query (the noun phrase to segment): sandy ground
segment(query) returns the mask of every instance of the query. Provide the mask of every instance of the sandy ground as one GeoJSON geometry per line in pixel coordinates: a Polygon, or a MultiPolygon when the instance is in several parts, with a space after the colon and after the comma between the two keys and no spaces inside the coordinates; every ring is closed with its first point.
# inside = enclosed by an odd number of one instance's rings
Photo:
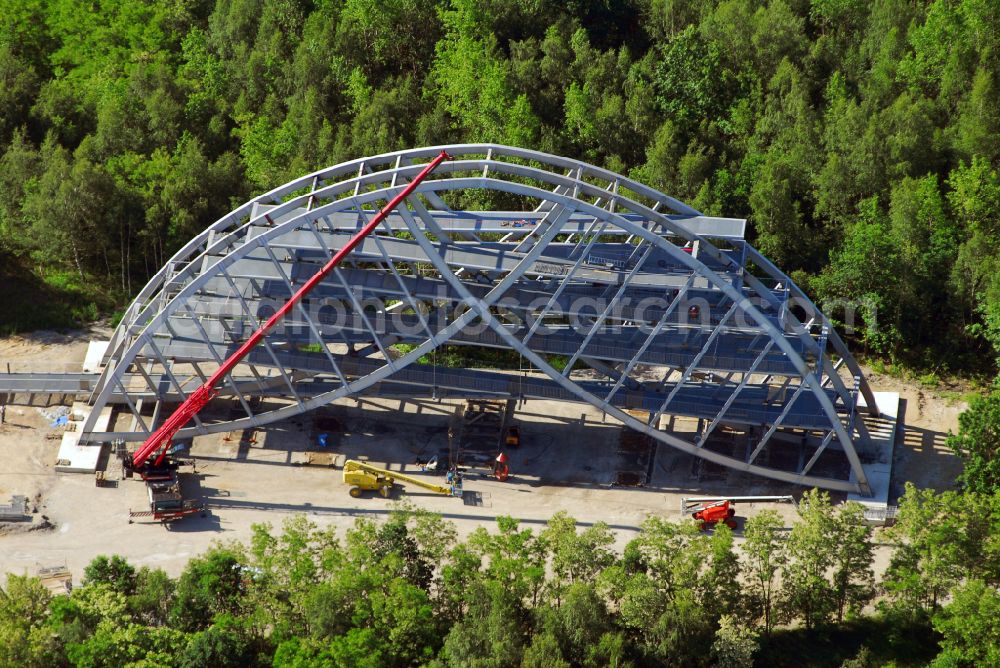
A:
{"type": "MultiPolygon", "coordinates": [[[[504,514],[520,518],[526,526],[539,527],[554,513],[563,509],[585,526],[602,520],[614,529],[621,549],[652,513],[678,519],[682,497],[719,494],[796,494],[801,489],[757,478],[699,479],[692,475],[691,457],[660,445],[650,487],[634,488],[609,487],[617,461],[618,424],[584,405],[528,401],[515,415],[522,429],[523,448],[511,453],[512,480],[505,483],[474,475],[467,478],[468,502],[406,487],[392,499],[350,497],[337,468],[306,464],[321,419],[334,420],[342,427],[333,433],[328,451],[335,459],[362,458],[408,472],[419,472],[413,461],[447,447],[447,424],[456,404],[445,402],[347,401],[277,424],[257,433],[253,443],[241,442],[240,434],[199,437],[192,447],[197,469],[184,477],[189,493],[206,499],[211,512],[170,526],[129,522],[129,509],[142,510],[146,504],[145,487],[136,480],[122,480],[116,487],[96,488],[92,475],[58,474],[52,469],[60,441],[36,407],[10,406],[0,433],[0,504],[14,493],[30,497],[35,522],[0,529],[0,572],[35,573],[39,567],[67,566],[78,581],[86,564],[98,554],[121,554],[137,565],[157,566],[176,576],[188,560],[217,541],[248,540],[253,523],[279,524],[290,515],[305,513],[318,524],[346,527],[362,516],[384,516],[400,498],[453,520],[462,536],[504,514]]],[[[905,429],[895,451],[893,488],[900,492],[904,479],[941,489],[952,485],[960,465],[943,444],[947,431],[957,429],[957,416],[965,406],[893,379],[875,378],[875,389],[899,392],[904,402],[905,429]]],[[[43,333],[0,340],[0,369],[46,371],[79,369],[89,340],[111,334],[99,328],[67,335],[43,333]]],[[[763,508],[776,508],[790,525],[796,514],[791,504],[740,504],[739,517],[749,517],[763,508]]],[[[887,564],[888,550],[880,548],[875,571],[880,572],[887,564]]],[[[117,465],[110,461],[108,475],[116,478],[117,465]]]]}
{"type": "Polygon", "coordinates": [[[7,372],[8,364],[12,373],[32,371],[39,372],[79,372],[90,340],[110,338],[113,329],[101,324],[97,324],[87,329],[62,333],[50,331],[39,331],[25,335],[0,338],[0,372],[7,372]]]}
{"type": "Polygon", "coordinates": [[[893,462],[893,481],[890,496],[890,504],[903,492],[903,483],[908,480],[920,486],[942,490],[954,488],[956,476],[962,471],[961,462],[944,443],[948,435],[958,431],[958,415],[968,408],[967,403],[933,392],[914,383],[872,373],[869,369],[865,369],[870,383],[876,390],[896,392],[900,395],[900,432],[897,436],[897,445],[893,462]]]}

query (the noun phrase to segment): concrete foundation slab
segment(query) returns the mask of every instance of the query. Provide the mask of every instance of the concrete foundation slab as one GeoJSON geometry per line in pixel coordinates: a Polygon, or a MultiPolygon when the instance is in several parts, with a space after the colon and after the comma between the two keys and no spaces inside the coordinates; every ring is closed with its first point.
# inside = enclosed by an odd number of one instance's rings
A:
{"type": "MultiPolygon", "coordinates": [[[[55,467],[56,472],[95,474],[103,449],[103,444],[91,445],[80,445],[79,442],[81,434],[78,430],[64,433],[60,447],[55,467]]],[[[96,424],[99,429],[106,430],[111,420],[112,407],[105,407],[99,416],[96,424]]],[[[82,412],[85,420],[88,412],[82,402],[73,405],[73,413],[82,412]]]]}
{"type": "Polygon", "coordinates": [[[109,345],[110,341],[91,340],[89,343],[85,358],[83,365],[83,371],[89,373],[96,373],[100,371],[101,361],[109,345]]]}
{"type": "Polygon", "coordinates": [[[102,448],[98,446],[82,445],[78,443],[80,435],[78,432],[67,432],[63,436],[55,466],[56,471],[66,473],[95,473],[102,448]]]}
{"type": "MultiPolygon", "coordinates": [[[[883,524],[893,515],[888,505],[894,447],[897,433],[900,402],[900,395],[895,392],[874,392],[875,399],[881,412],[879,418],[865,417],[865,425],[870,435],[869,448],[872,456],[862,466],[871,488],[872,496],[864,496],[854,493],[848,494],[848,500],[860,503],[866,508],[866,518],[873,523],[883,524]]],[[[859,416],[863,414],[862,408],[867,407],[864,398],[859,396],[859,416]]]]}

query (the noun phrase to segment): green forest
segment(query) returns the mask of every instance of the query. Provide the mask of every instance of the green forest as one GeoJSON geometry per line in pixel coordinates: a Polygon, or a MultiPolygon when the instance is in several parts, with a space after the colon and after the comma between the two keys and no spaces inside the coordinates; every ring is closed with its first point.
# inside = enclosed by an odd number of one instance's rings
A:
{"type": "MultiPolygon", "coordinates": [[[[570,156],[629,175],[712,215],[748,218],[750,239],[821,304],[852,300],[865,305],[864,323],[850,343],[866,359],[934,378],[953,374],[988,384],[1000,361],[1000,5],[994,0],[216,0],[0,0],[0,336],[34,329],[74,327],[117,314],[177,248],[239,203],[313,170],[362,156],[423,145],[490,141],[570,156]]],[[[651,517],[622,552],[606,524],[583,526],[563,513],[536,527],[507,516],[459,541],[456,527],[439,516],[402,506],[384,520],[360,519],[345,533],[318,527],[302,516],[278,528],[258,525],[248,544],[225,543],[193,559],[178,577],[110,555],[96,558],[73,593],[52,597],[36,578],[11,573],[0,588],[0,667],[194,666],[553,668],[567,667],[1000,666],[1000,380],[974,401],[949,444],[966,462],[958,491],[938,492],[907,487],[896,526],[876,531],[862,524],[858,505],[832,505],[823,493],[805,493],[792,528],[766,511],[747,520],[738,549],[731,532],[651,517]],[[874,554],[889,549],[888,569],[875,569],[874,554]]]]}
{"type": "Polygon", "coordinates": [[[276,668],[386,668],[407,666],[481,668],[801,667],[806,665],[851,668],[890,666],[979,667],[1000,665],[1000,527],[1000,494],[938,493],[907,487],[896,526],[877,534],[863,524],[860,504],[831,505],[825,493],[805,493],[790,532],[775,511],[764,511],[745,521],[743,544],[736,550],[732,531],[721,523],[709,534],[690,520],[679,523],[651,516],[620,554],[612,549],[614,534],[604,523],[582,526],[563,512],[535,529],[503,516],[490,531],[481,526],[459,542],[454,525],[439,516],[402,505],[382,521],[361,517],[342,536],[301,516],[289,519],[278,533],[268,525],[256,525],[249,543],[224,543],[191,560],[178,579],[149,567],[136,568],[120,557],[97,556],[86,569],[84,583],[70,594],[51,597],[37,578],[10,575],[0,593],[0,666],[23,668],[81,667],[276,668]],[[893,546],[889,567],[876,579],[872,559],[877,544],[893,546]]]}
{"type": "Polygon", "coordinates": [[[0,281],[0,333],[74,325],[116,312],[182,243],[239,202],[317,168],[366,155],[414,146],[469,141],[505,143],[575,157],[633,176],[714,215],[749,218],[752,241],[818,299],[863,300],[868,325],[854,337],[859,352],[926,373],[989,377],[995,371],[1000,337],[1000,6],[995,0],[770,0],[564,0],[0,0],[0,281]]]}
{"type": "MultiPolygon", "coordinates": [[[[1000,0],[215,0],[0,0],[0,334],[75,326],[116,315],[181,244],[241,202],[318,168],[385,151],[456,142],[495,142],[569,156],[629,175],[712,215],[747,218],[750,240],[821,304],[849,300],[865,304],[864,324],[849,342],[867,360],[933,378],[956,375],[987,385],[1000,361],[1000,0]]],[[[947,442],[966,464],[957,491],[906,490],[895,527],[866,528],[856,504],[835,505],[815,490],[802,496],[792,528],[767,511],[747,519],[739,548],[725,525],[704,533],[693,523],[651,517],[621,552],[606,524],[582,525],[562,513],[537,527],[506,516],[462,539],[444,518],[403,506],[383,520],[360,519],[345,533],[322,528],[300,516],[277,529],[260,524],[247,544],[226,543],[192,559],[179,577],[111,555],[95,558],[72,594],[51,596],[37,578],[10,573],[0,588],[0,667],[398,667],[526,668],[597,667],[1000,666],[1000,379],[961,416],[961,431],[947,442]],[[878,550],[891,552],[887,569],[874,567],[878,550]]]]}

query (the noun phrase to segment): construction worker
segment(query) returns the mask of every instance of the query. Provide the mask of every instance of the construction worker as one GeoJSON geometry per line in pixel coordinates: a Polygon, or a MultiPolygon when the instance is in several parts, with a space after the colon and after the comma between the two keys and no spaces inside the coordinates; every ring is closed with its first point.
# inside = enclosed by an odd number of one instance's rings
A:
{"type": "Polygon", "coordinates": [[[500,452],[495,460],[494,467],[494,475],[498,481],[506,481],[509,476],[508,458],[504,452],[500,452]]]}

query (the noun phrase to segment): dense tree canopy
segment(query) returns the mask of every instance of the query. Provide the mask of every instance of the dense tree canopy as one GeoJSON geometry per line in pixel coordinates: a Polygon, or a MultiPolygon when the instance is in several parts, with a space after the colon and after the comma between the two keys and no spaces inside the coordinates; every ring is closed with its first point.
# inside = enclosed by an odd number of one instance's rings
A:
{"type": "Polygon", "coordinates": [[[454,526],[440,517],[402,504],[381,520],[360,517],[345,533],[319,527],[301,515],[287,520],[280,531],[257,524],[248,544],[222,543],[192,559],[176,580],[160,570],[137,569],[120,557],[97,556],[85,570],[84,582],[69,595],[51,596],[37,579],[10,574],[0,592],[0,666],[156,666],[181,668],[206,666],[343,667],[603,667],[839,665],[907,665],[974,666],[995,664],[1000,576],[1000,496],[934,492],[909,487],[901,501],[899,524],[879,538],[893,549],[890,566],[875,588],[872,529],[863,525],[858,504],[831,505],[827,494],[811,491],[798,502],[799,517],[788,530],[773,511],[750,517],[739,542],[724,524],[704,532],[692,521],[651,516],[621,554],[610,548],[614,536],[603,523],[584,527],[560,512],[538,531],[501,516],[493,529],[479,528],[459,542],[454,526]],[[876,613],[866,607],[879,590],[876,613]]]}
{"type": "MultiPolygon", "coordinates": [[[[493,140],[581,158],[630,174],[713,214],[749,217],[754,242],[821,299],[861,303],[859,340],[871,351],[937,370],[985,368],[1000,348],[1000,63],[997,3],[968,0],[844,2],[771,0],[574,2],[494,0],[99,0],[0,0],[0,261],[46,297],[74,295],[69,312],[52,306],[51,317],[85,319],[122,303],[181,243],[247,196],[319,167],[351,158],[420,144],[493,140]]],[[[42,316],[11,306],[0,317],[3,329],[31,327],[42,316]]]]}

